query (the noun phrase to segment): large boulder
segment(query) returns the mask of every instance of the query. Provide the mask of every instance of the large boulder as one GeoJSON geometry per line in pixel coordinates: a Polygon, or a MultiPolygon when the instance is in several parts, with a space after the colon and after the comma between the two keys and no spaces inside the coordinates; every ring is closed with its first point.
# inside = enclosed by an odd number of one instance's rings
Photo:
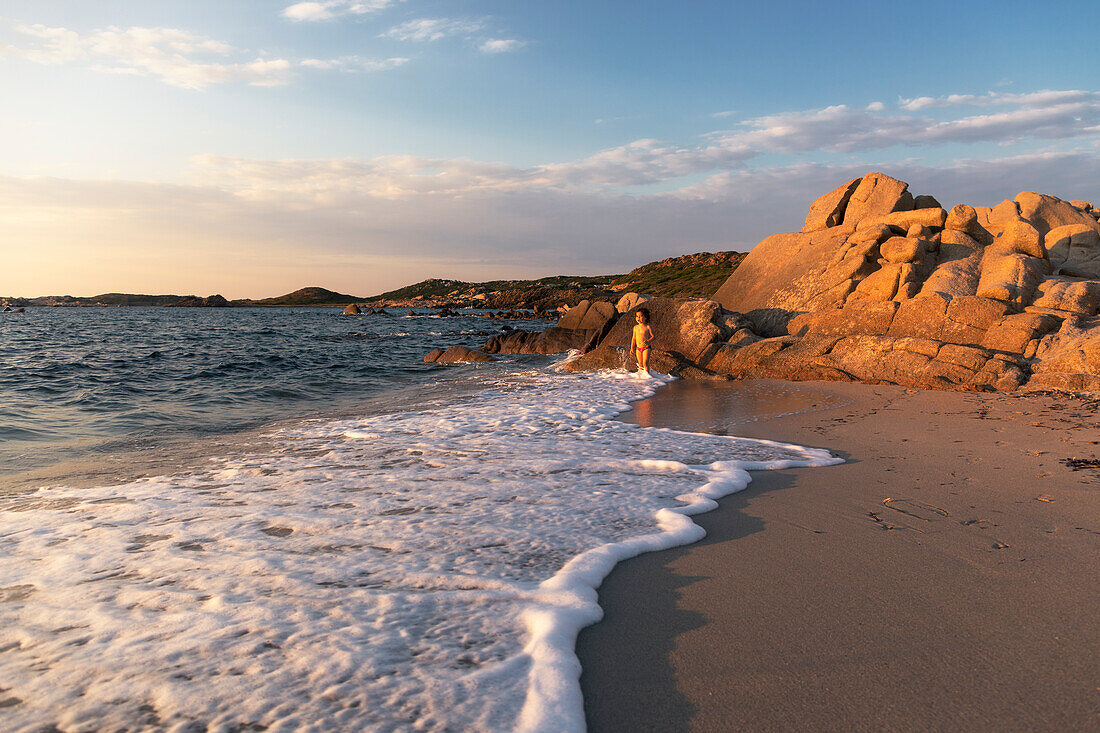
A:
{"type": "Polygon", "coordinates": [[[975,208],[979,222],[993,237],[1000,233],[1008,222],[1021,218],[1019,205],[1013,200],[1006,200],[989,209],[982,207],[975,208]]]}
{"type": "Polygon", "coordinates": [[[1005,315],[1010,311],[1009,306],[1002,301],[976,296],[953,298],[948,302],[944,315],[943,326],[940,337],[945,341],[960,344],[980,344],[987,331],[1005,315]]]}
{"type": "Polygon", "coordinates": [[[965,345],[979,345],[988,329],[1008,312],[1008,306],[1001,302],[973,296],[948,297],[939,294],[927,295],[922,294],[917,297],[900,303],[885,334],[901,338],[921,338],[965,345]]]}
{"type": "Polygon", "coordinates": [[[560,353],[583,348],[598,331],[577,329],[567,329],[554,326],[540,332],[532,332],[516,329],[490,338],[483,347],[483,351],[490,354],[501,353],[528,354],[549,354],[560,353]]]}
{"type": "MultiPolygon", "coordinates": [[[[653,298],[644,304],[651,317],[650,325],[654,335],[653,343],[655,347],[679,354],[691,361],[696,361],[711,345],[730,335],[724,327],[723,310],[715,301],[702,299],[682,300],[670,298],[653,298]]],[[[633,328],[637,324],[634,315],[637,309],[625,313],[601,343],[614,346],[629,346],[633,328]]]]}
{"type": "Polygon", "coordinates": [[[1005,253],[1018,253],[1042,259],[1046,257],[1046,250],[1043,245],[1043,235],[1030,223],[1020,218],[1016,218],[1005,223],[1004,227],[994,240],[991,246],[1005,253]]]}
{"type": "Polygon", "coordinates": [[[913,209],[913,196],[908,190],[908,184],[881,173],[872,172],[862,178],[850,196],[844,215],[843,223],[855,223],[869,216],[878,216],[898,211],[908,211],[913,209]]]}
{"type": "Polygon", "coordinates": [[[493,361],[495,359],[488,354],[459,345],[454,345],[445,350],[436,349],[425,356],[424,361],[442,364],[460,363],[481,362],[493,361]]]}
{"type": "Polygon", "coordinates": [[[616,311],[621,314],[631,310],[649,300],[648,296],[641,295],[635,292],[628,292],[622,296],[615,306],[616,311]]]}
{"type": "Polygon", "coordinates": [[[919,291],[919,270],[917,266],[909,263],[892,263],[888,262],[860,282],[848,298],[846,302],[902,300],[912,297],[919,291]]]}
{"type": "Polygon", "coordinates": [[[801,314],[792,319],[787,325],[789,335],[804,336],[808,334],[823,335],[838,335],[859,334],[882,335],[889,331],[900,304],[893,301],[884,302],[856,302],[839,309],[801,314]]]}
{"type": "Polygon", "coordinates": [[[1070,318],[1065,320],[1057,332],[1042,337],[1036,350],[1032,367],[1032,377],[1028,384],[1029,389],[1058,389],[1100,392],[1100,318],[1085,319],[1070,318]]]}
{"type": "Polygon", "coordinates": [[[609,302],[599,301],[595,301],[590,304],[577,328],[584,330],[600,330],[611,321],[615,320],[618,315],[615,305],[609,302]]]}
{"type": "Polygon", "coordinates": [[[984,348],[1028,356],[1029,343],[1036,341],[1036,345],[1031,348],[1031,355],[1034,355],[1038,339],[1061,326],[1062,319],[1051,315],[1036,313],[1008,314],[988,329],[981,344],[984,348]]]}
{"type": "MultiPolygon", "coordinates": [[[[716,301],[700,299],[684,300],[669,298],[653,298],[642,305],[650,314],[650,325],[654,335],[653,345],[658,348],[683,355],[686,359],[694,361],[714,343],[729,335],[722,327],[723,310],[716,301]]],[[[629,347],[633,329],[636,324],[635,308],[622,315],[600,345],[629,347]]]]}
{"type": "MultiPolygon", "coordinates": [[[[658,352],[665,354],[679,366],[686,364],[695,364],[706,359],[714,345],[732,336],[722,308],[712,300],[685,300],[669,298],[654,298],[643,304],[650,314],[650,324],[654,337],[651,343],[650,366],[653,370],[671,373],[673,361],[664,362],[658,352]]],[[[607,333],[591,351],[573,362],[568,368],[575,371],[594,368],[607,368],[608,364],[619,359],[616,354],[629,352],[635,320],[636,308],[622,315],[607,333]]],[[[633,354],[626,354],[627,366],[633,364],[633,354]]]]}
{"type": "Polygon", "coordinates": [[[569,329],[596,330],[602,329],[609,320],[616,318],[618,313],[614,305],[608,302],[582,300],[576,306],[569,308],[556,324],[558,328],[569,329]]]}
{"type": "Polygon", "coordinates": [[[1082,210],[1067,202],[1053,196],[1031,192],[1020,192],[1014,200],[1018,207],[1019,216],[1029,221],[1041,234],[1045,234],[1051,230],[1063,226],[1074,224],[1096,227],[1096,221],[1082,210]]]}
{"type": "Polygon", "coordinates": [[[806,217],[802,232],[811,232],[839,225],[842,221],[850,198],[862,179],[856,178],[824,195],[813,202],[806,217]]]}
{"type": "Polygon", "coordinates": [[[357,315],[361,314],[361,310],[357,304],[353,303],[345,307],[342,313],[344,315],[357,315]]]}
{"type": "Polygon", "coordinates": [[[1094,316],[1100,309],[1100,280],[1096,279],[1089,280],[1053,275],[1043,279],[1037,286],[1037,295],[1028,311],[1032,309],[1069,315],[1094,316]]]}
{"type": "Polygon", "coordinates": [[[790,316],[799,312],[840,308],[854,288],[854,283],[878,269],[876,262],[878,256],[877,241],[861,242],[859,246],[849,246],[849,237],[855,233],[854,225],[845,224],[816,232],[772,235],[754,247],[738,268],[736,277],[730,276],[713,297],[726,309],[747,314],[752,319],[760,333],[768,335],[783,333],[790,316]]]}
{"type": "Polygon", "coordinates": [[[530,332],[515,330],[490,338],[483,347],[486,353],[549,354],[576,350],[589,351],[610,329],[619,315],[614,305],[608,302],[582,300],[576,306],[569,308],[554,326],[541,332],[530,332]]]}
{"type": "Polygon", "coordinates": [[[1100,225],[1093,221],[1093,226],[1081,224],[1072,224],[1056,227],[1047,232],[1045,240],[1053,272],[1078,277],[1100,279],[1100,225]]]}
{"type": "Polygon", "coordinates": [[[940,295],[951,297],[969,296],[976,294],[981,272],[981,263],[983,250],[980,244],[967,234],[959,230],[945,229],[941,234],[939,245],[933,269],[922,285],[919,295],[923,296],[940,295]]]}
{"type": "Polygon", "coordinates": [[[1036,292],[1038,284],[1050,271],[1050,265],[1046,260],[1023,254],[1007,249],[997,249],[991,246],[983,254],[981,274],[976,294],[981,297],[1005,302],[1020,309],[1030,304],[1036,292]]]}
{"type": "Polygon", "coordinates": [[[859,221],[857,227],[861,229],[882,224],[898,227],[903,230],[907,230],[914,226],[922,226],[932,229],[943,228],[948,216],[947,212],[941,208],[927,208],[902,211],[880,215],[866,217],[859,221]]]}
{"type": "Polygon", "coordinates": [[[922,254],[918,263],[890,263],[886,268],[880,265],[881,245],[895,236],[904,235],[915,224],[926,228],[942,226],[947,214],[941,209],[924,209],[921,214],[889,220],[896,212],[909,213],[914,203],[905,183],[879,173],[871,173],[861,179],[848,200],[842,223],[820,230],[772,235],[756,246],[714,296],[725,309],[746,314],[753,322],[758,333],[769,337],[785,333],[788,320],[798,313],[840,309],[849,301],[905,299],[919,293],[922,280],[935,262],[922,254]]]}
{"type": "Polygon", "coordinates": [[[928,250],[928,242],[917,238],[909,237],[892,237],[880,245],[881,256],[889,263],[914,263],[920,261],[928,250]]]}
{"type": "Polygon", "coordinates": [[[559,320],[556,325],[560,328],[569,329],[579,329],[584,318],[591,304],[589,300],[581,300],[576,306],[569,308],[559,320]]]}
{"type": "Polygon", "coordinates": [[[788,325],[789,336],[812,336],[887,335],[899,338],[921,338],[966,345],[982,345],[990,328],[1004,319],[1008,311],[1007,305],[1001,302],[977,297],[948,298],[940,295],[921,296],[903,301],[865,302],[850,303],[841,309],[802,314],[792,319],[788,325]]]}
{"type": "Polygon", "coordinates": [[[885,335],[900,337],[920,338],[940,340],[943,336],[947,310],[951,303],[950,299],[940,295],[922,295],[899,303],[897,309],[887,331],[879,332],[885,335]]]}
{"type": "Polygon", "coordinates": [[[712,371],[742,378],[777,378],[797,380],[836,380],[891,384],[930,389],[962,389],[1012,391],[1026,380],[1026,372],[1017,359],[980,348],[955,345],[927,339],[866,335],[836,336],[810,335],[802,338],[789,336],[764,340],[743,348],[721,346],[706,366],[712,371]]]}
{"type": "MultiPolygon", "coordinates": [[[[628,347],[606,345],[602,344],[591,351],[572,361],[566,363],[562,369],[572,372],[580,372],[607,369],[623,369],[634,371],[638,366],[628,347]]],[[[655,372],[686,378],[716,378],[714,374],[700,368],[692,362],[675,353],[654,347],[648,353],[647,364],[648,369],[655,372]]]]}
{"type": "Polygon", "coordinates": [[[992,241],[993,237],[979,222],[977,213],[973,207],[964,204],[960,204],[953,207],[947,216],[944,225],[947,230],[962,232],[978,243],[986,245],[992,241]]]}

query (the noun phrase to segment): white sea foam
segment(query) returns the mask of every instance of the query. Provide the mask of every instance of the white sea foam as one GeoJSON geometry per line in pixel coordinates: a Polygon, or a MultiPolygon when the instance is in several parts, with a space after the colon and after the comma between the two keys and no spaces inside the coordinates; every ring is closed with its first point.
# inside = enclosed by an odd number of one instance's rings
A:
{"type": "Polygon", "coordinates": [[[0,705],[5,729],[29,731],[52,725],[62,730],[145,728],[232,730],[251,724],[275,730],[582,730],[584,725],[574,644],[578,629],[600,618],[595,589],[617,561],[642,552],[695,541],[704,533],[688,516],[714,507],[714,499],[748,485],[748,469],[836,463],[825,451],[753,440],[643,428],[609,419],[664,381],[609,373],[579,376],[540,372],[498,374],[488,390],[430,410],[300,425],[274,434],[270,452],[220,459],[207,470],[89,490],[48,489],[0,502],[0,705]]]}

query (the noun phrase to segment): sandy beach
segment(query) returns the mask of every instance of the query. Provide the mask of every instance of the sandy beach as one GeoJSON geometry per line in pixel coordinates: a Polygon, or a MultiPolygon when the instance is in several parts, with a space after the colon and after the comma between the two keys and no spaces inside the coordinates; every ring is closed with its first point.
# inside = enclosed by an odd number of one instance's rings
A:
{"type": "Polygon", "coordinates": [[[761,381],[724,384],[676,382],[622,417],[641,424],[733,434],[827,448],[848,461],[833,467],[755,473],[749,489],[722,500],[720,509],[696,518],[708,535],[696,544],[620,563],[599,590],[605,619],[581,633],[578,643],[588,728],[599,731],[842,730],[1095,730],[1100,724],[1100,551],[1100,402],[1055,395],[937,392],[849,383],[789,383],[761,381]]]}

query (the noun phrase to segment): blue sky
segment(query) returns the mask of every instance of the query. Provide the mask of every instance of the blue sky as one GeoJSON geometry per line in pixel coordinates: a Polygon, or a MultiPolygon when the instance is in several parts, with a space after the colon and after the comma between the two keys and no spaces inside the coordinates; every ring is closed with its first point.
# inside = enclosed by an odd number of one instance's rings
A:
{"type": "Polygon", "coordinates": [[[797,229],[811,199],[853,176],[875,168],[908,180],[916,193],[934,193],[945,203],[992,204],[1021,190],[1039,190],[1068,198],[1100,199],[1100,96],[1094,7],[1083,3],[956,3],[482,2],[405,0],[37,2],[0,1],[0,140],[0,244],[10,263],[0,274],[0,295],[172,291],[263,297],[313,283],[363,296],[433,275],[467,279],[624,271],[651,259],[700,250],[747,249],[770,232],[797,229]]]}

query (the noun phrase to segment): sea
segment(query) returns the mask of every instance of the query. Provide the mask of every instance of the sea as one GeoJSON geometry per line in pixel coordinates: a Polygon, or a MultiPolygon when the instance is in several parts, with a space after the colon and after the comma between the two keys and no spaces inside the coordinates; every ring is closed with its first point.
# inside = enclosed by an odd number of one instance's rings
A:
{"type": "Polygon", "coordinates": [[[28,308],[25,314],[0,313],[0,729],[7,731],[171,730],[176,731],[584,731],[575,642],[578,630],[601,619],[595,588],[620,559],[698,540],[704,533],[690,518],[750,483],[750,471],[840,462],[826,451],[739,437],[645,427],[616,418],[671,380],[617,370],[573,375],[560,369],[567,356],[505,356],[482,364],[424,364],[425,352],[457,343],[475,347],[504,328],[546,327],[542,322],[488,320],[473,311],[442,319],[427,312],[343,317],[338,309],[28,308]]]}

